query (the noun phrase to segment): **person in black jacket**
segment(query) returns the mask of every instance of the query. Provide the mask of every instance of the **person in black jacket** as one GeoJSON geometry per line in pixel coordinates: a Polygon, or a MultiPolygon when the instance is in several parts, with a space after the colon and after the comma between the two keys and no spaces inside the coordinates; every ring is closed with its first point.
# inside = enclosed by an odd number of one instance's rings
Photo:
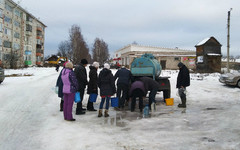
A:
{"type": "Polygon", "coordinates": [[[117,107],[121,108],[124,108],[125,101],[128,95],[129,86],[132,76],[131,72],[123,66],[122,67],[122,68],[117,71],[114,77],[115,81],[118,77],[117,86],[117,96],[119,100],[119,106],[117,107]]]}
{"type": "Polygon", "coordinates": [[[176,88],[178,88],[178,92],[182,102],[182,104],[179,104],[178,107],[185,108],[186,108],[186,96],[185,92],[186,94],[185,90],[186,92],[186,87],[190,85],[190,80],[189,71],[187,67],[186,67],[181,61],[178,65],[180,71],[179,71],[177,79],[177,83],[176,88]]]}
{"type": "Polygon", "coordinates": [[[84,93],[86,86],[87,84],[88,86],[87,75],[85,66],[86,67],[88,63],[89,62],[85,59],[82,59],[80,65],[77,66],[74,71],[77,79],[78,81],[79,88],[78,91],[80,92],[81,102],[78,102],[77,105],[76,111],[76,115],[80,115],[85,114],[85,110],[87,109],[82,108],[82,102],[84,97],[84,93]]]}
{"type": "Polygon", "coordinates": [[[102,99],[101,100],[100,106],[99,109],[98,117],[100,117],[102,116],[102,112],[103,106],[106,99],[106,105],[105,109],[104,116],[107,117],[109,116],[108,111],[109,107],[109,103],[110,97],[116,93],[116,90],[114,78],[112,73],[110,69],[110,65],[106,63],[104,65],[104,69],[101,70],[99,74],[98,85],[100,89],[100,95],[102,99]]]}
{"type": "Polygon", "coordinates": [[[89,81],[87,90],[87,94],[89,94],[89,97],[87,106],[87,110],[90,111],[98,111],[94,109],[93,102],[90,101],[90,94],[95,93],[93,94],[98,94],[98,87],[97,83],[98,77],[97,70],[99,67],[99,63],[97,62],[93,62],[92,66],[89,66],[90,71],[89,72],[89,81]]]}
{"type": "Polygon", "coordinates": [[[155,104],[156,105],[155,97],[160,86],[158,82],[149,77],[142,77],[138,80],[141,80],[144,84],[144,86],[146,91],[150,91],[149,96],[149,104],[151,110],[153,106],[154,109],[156,109],[156,108],[155,104]]]}

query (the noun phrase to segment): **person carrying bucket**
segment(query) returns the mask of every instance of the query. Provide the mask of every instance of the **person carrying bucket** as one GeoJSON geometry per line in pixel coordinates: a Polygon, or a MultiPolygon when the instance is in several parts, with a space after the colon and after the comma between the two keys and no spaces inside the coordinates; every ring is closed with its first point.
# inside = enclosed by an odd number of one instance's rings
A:
{"type": "Polygon", "coordinates": [[[176,88],[178,88],[178,92],[181,99],[182,103],[177,106],[181,108],[186,108],[186,97],[185,90],[186,92],[186,87],[190,85],[190,80],[189,71],[187,67],[181,62],[179,62],[178,66],[180,71],[179,71],[177,79],[177,83],[176,88]]]}
{"type": "Polygon", "coordinates": [[[90,71],[89,72],[89,79],[87,91],[87,94],[89,94],[89,97],[87,106],[87,110],[90,111],[96,111],[98,110],[94,109],[93,103],[91,99],[92,98],[96,100],[96,97],[98,93],[98,87],[97,83],[98,79],[97,69],[99,68],[99,63],[97,62],[92,62],[94,63],[90,66],[89,67],[90,71]],[[93,96],[91,95],[95,95],[95,97],[93,96]]]}
{"type": "Polygon", "coordinates": [[[98,86],[100,89],[101,102],[100,105],[98,115],[98,117],[102,117],[102,112],[103,106],[106,99],[106,105],[105,109],[104,116],[107,117],[109,116],[108,111],[109,107],[109,103],[110,97],[116,93],[116,90],[114,78],[112,73],[110,69],[110,65],[106,63],[105,62],[104,67],[99,74],[98,85],[98,86]]]}

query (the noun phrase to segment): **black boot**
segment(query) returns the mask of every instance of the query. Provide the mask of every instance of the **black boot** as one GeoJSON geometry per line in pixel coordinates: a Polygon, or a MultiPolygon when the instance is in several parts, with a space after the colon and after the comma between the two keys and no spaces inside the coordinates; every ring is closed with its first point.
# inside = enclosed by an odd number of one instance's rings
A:
{"type": "Polygon", "coordinates": [[[64,102],[62,98],[60,104],[60,111],[63,111],[63,106],[64,102]]]}
{"type": "Polygon", "coordinates": [[[178,107],[181,108],[186,108],[186,98],[182,98],[182,100],[181,98],[182,104],[179,104],[178,107]]]}

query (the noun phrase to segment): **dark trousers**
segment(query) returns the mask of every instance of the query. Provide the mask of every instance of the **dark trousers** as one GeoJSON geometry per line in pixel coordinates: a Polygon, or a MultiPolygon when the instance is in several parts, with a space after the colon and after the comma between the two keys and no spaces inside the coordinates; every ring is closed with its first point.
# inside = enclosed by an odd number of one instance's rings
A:
{"type": "Polygon", "coordinates": [[[137,88],[138,89],[133,90],[132,95],[131,110],[132,111],[136,110],[135,109],[136,99],[138,96],[139,100],[139,108],[141,112],[143,108],[143,96],[144,94],[142,90],[137,88]]]}
{"type": "Polygon", "coordinates": [[[149,96],[149,105],[150,107],[153,101],[155,104],[156,100],[155,102],[155,97],[157,93],[158,89],[154,89],[150,91],[149,96]]]}
{"type": "Polygon", "coordinates": [[[125,103],[125,101],[127,97],[129,86],[124,84],[117,84],[117,96],[119,100],[119,107],[124,107],[125,103]]]}
{"type": "Polygon", "coordinates": [[[87,110],[93,110],[94,109],[93,102],[90,102],[90,94],[89,97],[87,106],[87,110]]]}
{"type": "Polygon", "coordinates": [[[82,104],[83,99],[84,97],[84,93],[85,89],[81,89],[79,90],[80,94],[81,102],[78,102],[77,104],[76,113],[81,112],[83,111],[82,104]]]}
{"type": "Polygon", "coordinates": [[[178,91],[180,97],[183,105],[186,105],[186,93],[185,95],[186,88],[179,88],[178,91]]]}

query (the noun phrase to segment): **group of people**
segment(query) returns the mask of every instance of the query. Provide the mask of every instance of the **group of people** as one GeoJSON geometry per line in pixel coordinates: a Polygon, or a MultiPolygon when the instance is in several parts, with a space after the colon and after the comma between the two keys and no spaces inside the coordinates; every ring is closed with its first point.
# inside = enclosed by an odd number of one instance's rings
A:
{"type": "MultiPolygon", "coordinates": [[[[73,64],[69,62],[64,63],[63,68],[60,73],[57,82],[56,86],[58,86],[58,95],[61,99],[60,106],[60,111],[64,111],[64,119],[68,121],[75,121],[72,115],[72,109],[74,101],[74,97],[76,92],[80,92],[81,101],[77,103],[76,111],[76,115],[82,115],[86,113],[86,109],[89,111],[97,111],[94,107],[93,102],[90,101],[90,94],[98,94],[98,87],[100,91],[101,100],[98,112],[98,118],[103,116],[108,117],[109,103],[111,97],[115,94],[118,98],[118,109],[122,110],[125,106],[127,100],[131,99],[131,109],[132,113],[135,110],[136,98],[139,98],[139,108],[141,113],[143,109],[143,100],[146,96],[149,90],[149,103],[150,109],[155,109],[155,97],[160,86],[158,82],[149,77],[144,77],[134,78],[129,70],[123,66],[113,75],[113,74],[108,63],[105,63],[103,68],[98,75],[97,71],[99,67],[99,62],[93,62],[93,64],[89,66],[89,81],[87,80],[87,76],[86,67],[88,63],[87,59],[82,59],[80,64],[76,66],[73,71],[73,64]],[[86,87],[87,87],[87,94],[89,94],[89,100],[88,98],[87,108],[83,108],[82,103],[86,87]],[[104,103],[105,105],[105,110],[103,113],[104,103]],[[114,84],[117,79],[117,85],[114,84]]],[[[190,81],[189,72],[187,68],[181,61],[178,65],[180,69],[177,80],[177,87],[179,90],[179,94],[183,103],[177,106],[186,108],[186,95],[185,93],[186,87],[190,85],[190,81]]]]}

